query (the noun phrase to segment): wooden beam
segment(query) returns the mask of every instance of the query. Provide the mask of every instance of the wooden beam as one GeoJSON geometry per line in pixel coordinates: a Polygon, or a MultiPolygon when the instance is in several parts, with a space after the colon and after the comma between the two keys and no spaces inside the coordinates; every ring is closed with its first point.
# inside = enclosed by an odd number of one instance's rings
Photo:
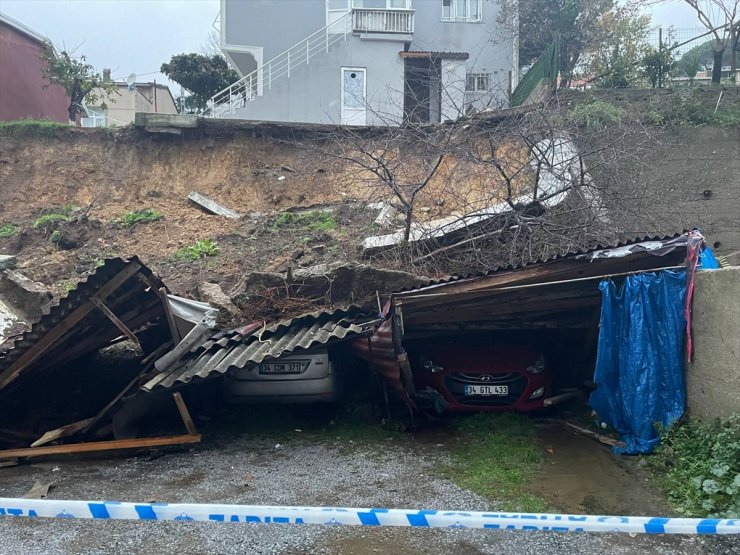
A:
{"type": "Polygon", "coordinates": [[[182,339],[169,306],[166,289],[165,287],[155,288],[155,289],[163,305],[167,322],[173,341],[173,345],[177,345],[182,339]]]}
{"type": "MultiPolygon", "coordinates": [[[[91,311],[94,307],[93,303],[88,300],[80,305],[58,324],[25,352],[4,372],[0,376],[0,390],[4,388],[18,376],[22,370],[31,364],[41,356],[91,311]]],[[[141,269],[141,265],[136,262],[130,262],[127,266],[104,285],[100,289],[95,296],[102,300],[118,288],[127,280],[141,269]]]]}
{"type": "Polygon", "coordinates": [[[198,433],[190,415],[186,405],[179,391],[172,394],[177,406],[178,411],[182,419],[187,431],[191,435],[197,435],[198,433]]]}
{"type": "Polygon", "coordinates": [[[73,435],[88,426],[92,420],[92,418],[87,419],[72,423],[53,430],[48,431],[30,445],[32,447],[38,447],[68,436],[73,435]]]}
{"type": "Polygon", "coordinates": [[[133,332],[98,298],[94,297],[90,298],[90,300],[95,306],[97,308],[110,319],[113,324],[136,345],[140,346],[139,340],[133,332]]]}
{"type": "Polygon", "coordinates": [[[612,447],[618,446],[619,447],[624,447],[624,443],[615,439],[582,427],[576,425],[569,422],[561,422],[566,426],[580,434],[595,440],[607,446],[612,447]]]}
{"type": "Polygon", "coordinates": [[[202,440],[200,434],[188,435],[167,436],[148,438],[140,438],[117,440],[60,445],[46,446],[42,447],[5,450],[0,451],[0,460],[10,458],[24,458],[63,454],[71,454],[132,449],[198,443],[202,440]]]}

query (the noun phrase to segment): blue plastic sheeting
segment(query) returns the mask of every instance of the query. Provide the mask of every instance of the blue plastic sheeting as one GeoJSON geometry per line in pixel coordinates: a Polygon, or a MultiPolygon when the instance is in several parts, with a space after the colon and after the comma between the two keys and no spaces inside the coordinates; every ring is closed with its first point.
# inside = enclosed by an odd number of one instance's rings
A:
{"type": "Polygon", "coordinates": [[[616,447],[614,451],[621,454],[651,453],[660,440],[653,424],[657,422],[666,427],[682,416],[685,408],[685,386],[683,370],[683,344],[686,327],[684,316],[684,302],[686,290],[686,270],[629,275],[619,290],[611,279],[603,280],[598,286],[603,293],[595,377],[597,388],[590,396],[589,403],[602,420],[620,433],[625,444],[624,448],[616,447]]]}
{"type": "Polygon", "coordinates": [[[714,255],[712,249],[707,246],[701,252],[699,258],[699,270],[709,270],[716,269],[720,268],[720,264],[714,255]]]}

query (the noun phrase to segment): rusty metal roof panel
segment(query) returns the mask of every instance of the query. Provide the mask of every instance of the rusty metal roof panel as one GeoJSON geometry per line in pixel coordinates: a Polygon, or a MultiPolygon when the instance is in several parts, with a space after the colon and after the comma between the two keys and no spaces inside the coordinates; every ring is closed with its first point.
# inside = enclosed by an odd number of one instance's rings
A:
{"type": "Polygon", "coordinates": [[[371,332],[376,324],[381,321],[380,315],[355,307],[327,312],[318,312],[259,327],[247,334],[242,334],[237,330],[218,334],[202,344],[195,347],[181,363],[150,387],[144,389],[168,388],[198,379],[206,379],[226,372],[232,368],[240,368],[321,346],[351,339],[371,332]]]}
{"type": "Polygon", "coordinates": [[[589,254],[612,249],[616,249],[645,242],[661,242],[665,243],[686,237],[687,230],[670,234],[637,236],[633,238],[623,238],[607,243],[599,243],[590,247],[570,250],[565,252],[556,253],[548,256],[530,260],[519,263],[496,267],[485,271],[461,275],[454,275],[442,278],[431,280],[427,283],[420,285],[403,289],[394,293],[399,295],[424,289],[428,287],[490,276],[498,273],[515,271],[532,265],[548,263],[568,258],[584,258],[589,254]]]}
{"type": "Polygon", "coordinates": [[[104,298],[106,306],[115,313],[123,323],[133,329],[164,315],[164,309],[158,296],[152,288],[164,285],[136,256],[129,259],[115,258],[105,260],[101,266],[78,282],[75,288],[51,305],[41,317],[31,328],[10,342],[6,342],[4,351],[0,352],[0,389],[9,384],[20,372],[26,373],[39,366],[57,366],[87,352],[92,352],[106,345],[121,333],[101,311],[83,308],[102,291],[108,291],[104,298]],[[43,349],[36,346],[40,342],[49,341],[48,337],[57,337],[43,349]],[[32,348],[41,351],[37,356],[30,356],[32,348]],[[30,361],[24,364],[22,358],[30,361]]]}

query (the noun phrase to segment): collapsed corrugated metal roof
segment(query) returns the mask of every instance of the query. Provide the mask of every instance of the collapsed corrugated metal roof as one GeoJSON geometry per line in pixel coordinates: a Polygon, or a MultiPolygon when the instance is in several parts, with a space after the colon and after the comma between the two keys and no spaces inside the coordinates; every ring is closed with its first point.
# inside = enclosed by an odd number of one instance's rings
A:
{"type": "Polygon", "coordinates": [[[147,392],[157,388],[168,388],[197,379],[204,379],[227,372],[231,368],[241,368],[270,359],[275,359],[295,352],[354,338],[360,335],[370,333],[381,320],[377,314],[353,305],[348,308],[307,314],[268,325],[260,323],[246,326],[237,330],[217,334],[207,341],[196,346],[171,369],[158,374],[141,388],[147,392]]]}
{"type": "Polygon", "coordinates": [[[55,368],[108,345],[117,338],[135,331],[146,324],[165,321],[164,285],[137,257],[129,259],[116,258],[107,260],[94,272],[78,283],[76,288],[60,299],[28,330],[17,338],[0,356],[0,390],[35,371],[55,368]]]}
{"type": "Polygon", "coordinates": [[[501,273],[517,271],[526,267],[553,262],[564,259],[574,259],[589,260],[608,257],[608,253],[612,253],[616,250],[626,248],[631,249],[629,253],[648,252],[652,250],[653,254],[660,255],[667,254],[665,250],[658,251],[642,247],[646,243],[659,243],[669,249],[682,248],[686,247],[686,236],[687,230],[670,234],[648,235],[617,239],[611,242],[600,243],[587,247],[567,250],[563,252],[557,252],[547,256],[496,267],[481,272],[459,275],[453,275],[443,278],[434,279],[424,284],[404,289],[396,293],[395,296],[403,296],[408,292],[421,290],[433,286],[496,275],[501,273]]]}

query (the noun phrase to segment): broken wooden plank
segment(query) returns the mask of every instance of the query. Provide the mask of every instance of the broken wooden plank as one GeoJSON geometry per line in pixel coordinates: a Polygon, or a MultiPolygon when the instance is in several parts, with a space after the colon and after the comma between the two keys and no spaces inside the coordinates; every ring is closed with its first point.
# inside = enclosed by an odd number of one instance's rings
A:
{"type": "Polygon", "coordinates": [[[182,419],[187,431],[191,435],[197,435],[198,432],[190,415],[186,405],[180,393],[178,392],[173,393],[173,397],[177,406],[178,411],[182,419]]]}
{"type": "Polygon", "coordinates": [[[601,443],[610,447],[625,447],[624,443],[615,439],[582,427],[576,425],[569,422],[563,422],[563,424],[580,434],[600,442],[601,443]]]}
{"type": "Polygon", "coordinates": [[[199,193],[193,191],[189,193],[188,198],[189,200],[210,213],[232,219],[237,219],[241,217],[241,215],[231,210],[220,205],[211,199],[199,193]]]}
{"type": "Polygon", "coordinates": [[[139,341],[135,334],[98,298],[93,297],[89,299],[99,310],[109,318],[114,325],[136,345],[139,346],[139,341]]]}
{"type": "MultiPolygon", "coordinates": [[[[0,391],[16,378],[21,371],[41,356],[91,311],[95,308],[92,302],[87,301],[81,304],[57,325],[42,337],[31,347],[20,356],[5,372],[0,375],[0,391]]],[[[101,300],[105,298],[141,269],[141,265],[136,262],[130,262],[123,270],[102,286],[95,296],[101,300]]]]}
{"type": "Polygon", "coordinates": [[[173,345],[177,345],[182,339],[169,306],[169,301],[167,295],[167,291],[165,287],[156,288],[156,291],[163,305],[167,322],[173,342],[173,345]]]}
{"type": "Polygon", "coordinates": [[[569,399],[580,397],[583,394],[578,390],[571,390],[558,395],[544,399],[543,406],[547,407],[552,406],[559,403],[569,399]]]}
{"type": "Polygon", "coordinates": [[[93,420],[93,418],[89,418],[66,425],[56,429],[45,432],[42,436],[31,444],[30,447],[38,447],[68,436],[72,435],[86,428],[93,420]]]}
{"type": "Polygon", "coordinates": [[[19,459],[15,458],[14,459],[4,460],[0,460],[0,468],[2,468],[18,466],[18,460],[19,459]]]}
{"type": "Polygon", "coordinates": [[[57,445],[6,450],[0,451],[0,459],[11,458],[26,458],[62,454],[75,454],[93,452],[111,451],[165,446],[198,443],[202,440],[200,434],[192,435],[167,436],[104,441],[73,444],[57,445]]]}

